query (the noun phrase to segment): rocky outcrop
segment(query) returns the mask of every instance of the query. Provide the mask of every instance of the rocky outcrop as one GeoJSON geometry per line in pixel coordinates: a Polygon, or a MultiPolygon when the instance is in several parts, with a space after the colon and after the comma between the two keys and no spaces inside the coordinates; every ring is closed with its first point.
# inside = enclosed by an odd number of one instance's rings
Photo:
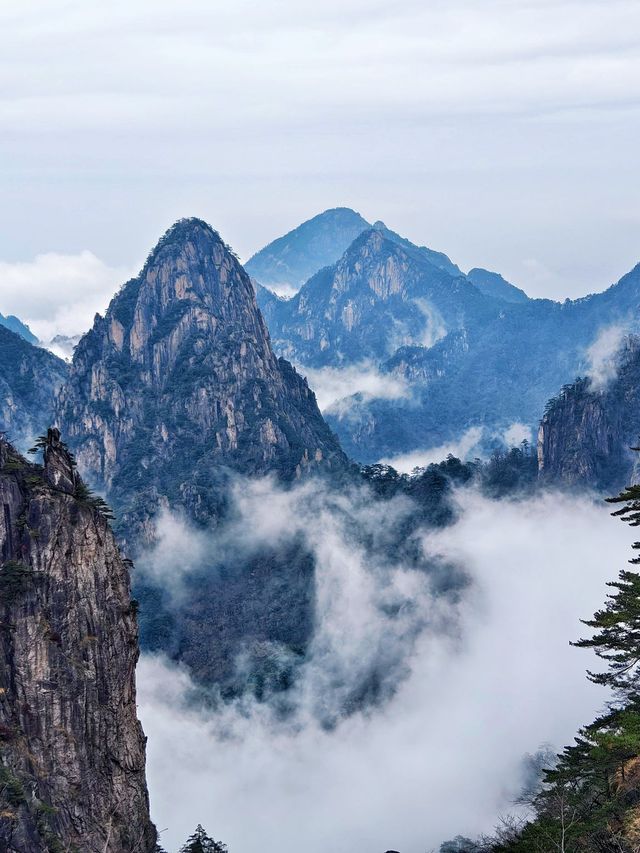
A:
{"type": "Polygon", "coordinates": [[[69,378],[58,400],[57,420],[77,456],[80,469],[92,483],[105,490],[123,516],[125,530],[150,538],[149,519],[160,506],[184,510],[197,521],[206,521],[217,514],[221,497],[220,479],[227,470],[254,476],[272,471],[289,480],[309,470],[344,464],[345,460],[337,441],[320,415],[313,393],[288,363],[275,357],[250,279],[218,234],[202,221],[191,218],[173,226],[154,249],[139,276],[125,284],[112,301],[104,317],[96,316],[92,330],[77,344],[69,378]]]}
{"type": "Polygon", "coordinates": [[[22,449],[29,447],[33,440],[51,421],[56,393],[67,376],[68,368],[64,362],[46,350],[34,346],[23,338],[0,324],[0,432],[4,432],[22,449]]]}
{"type": "Polygon", "coordinates": [[[539,427],[538,442],[538,462],[540,476],[550,482],[557,482],[569,485],[587,485],[599,490],[616,490],[636,480],[637,455],[630,449],[640,443],[640,338],[629,337],[616,357],[616,373],[606,383],[595,383],[589,378],[582,378],[563,388],[559,395],[549,402],[539,427]]]}
{"type": "Polygon", "coordinates": [[[50,853],[54,851],[82,851],[88,853],[143,853],[155,849],[156,832],[150,820],[145,775],[145,739],[136,715],[135,667],[138,656],[136,606],[130,597],[129,574],[99,502],[88,494],[57,431],[51,431],[42,443],[44,466],[27,463],[5,440],[0,439],[0,719],[0,850],[10,853],[50,853]]]}

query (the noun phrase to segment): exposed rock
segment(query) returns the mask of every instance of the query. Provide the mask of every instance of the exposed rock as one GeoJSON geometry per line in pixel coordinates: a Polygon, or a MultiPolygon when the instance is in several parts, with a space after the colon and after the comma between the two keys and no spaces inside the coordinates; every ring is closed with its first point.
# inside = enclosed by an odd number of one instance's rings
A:
{"type": "Polygon", "coordinates": [[[334,266],[321,270],[304,285],[294,298],[288,301],[262,297],[275,348],[282,355],[306,366],[339,366],[365,360],[384,361],[402,346],[430,347],[448,333],[463,328],[468,315],[495,316],[499,311],[499,304],[485,298],[459,271],[443,254],[449,268],[434,264],[441,254],[411,244],[381,225],[363,232],[334,266]]]}
{"type": "Polygon", "coordinates": [[[148,519],[162,505],[183,509],[198,522],[217,515],[221,493],[220,480],[229,469],[251,476],[273,471],[286,479],[298,477],[304,470],[346,463],[340,447],[319,413],[313,393],[291,366],[273,355],[267,329],[257,307],[252,282],[228,247],[206,223],[195,219],[181,221],[171,228],[153,251],[138,278],[127,283],[113,299],[104,317],[96,316],[92,330],[82,338],[75,351],[69,381],[60,394],[57,419],[75,452],[82,473],[107,494],[123,516],[125,533],[148,534],[148,519]]]}
{"type": "Polygon", "coordinates": [[[637,455],[630,448],[640,443],[640,338],[629,337],[618,355],[616,375],[602,387],[594,386],[590,378],[581,378],[571,385],[565,386],[557,397],[550,401],[540,425],[538,439],[538,461],[540,475],[548,480],[573,485],[587,485],[600,490],[617,490],[636,478],[637,455]]]}
{"type": "Polygon", "coordinates": [[[27,462],[4,440],[0,439],[0,681],[0,851],[43,853],[74,850],[92,853],[150,853],[155,847],[156,832],[150,820],[145,775],[145,739],[136,715],[135,667],[138,656],[136,609],[130,595],[128,570],[105,518],[83,487],[57,431],[49,431],[44,448],[44,468],[27,462]]]}

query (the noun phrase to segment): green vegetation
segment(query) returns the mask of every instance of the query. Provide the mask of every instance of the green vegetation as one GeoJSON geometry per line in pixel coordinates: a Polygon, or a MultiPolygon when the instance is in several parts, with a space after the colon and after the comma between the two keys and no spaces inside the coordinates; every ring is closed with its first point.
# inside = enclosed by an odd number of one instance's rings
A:
{"type": "Polygon", "coordinates": [[[26,589],[33,580],[35,574],[32,568],[28,565],[13,560],[7,562],[0,566],[0,600],[7,602],[12,601],[25,591],[26,589]]]}
{"type": "Polygon", "coordinates": [[[180,853],[227,853],[228,848],[225,844],[215,841],[207,834],[202,826],[198,825],[195,831],[180,849],[180,853]]]}
{"type": "Polygon", "coordinates": [[[12,806],[18,806],[25,802],[25,792],[21,781],[9,768],[0,764],[0,796],[12,806]]]}

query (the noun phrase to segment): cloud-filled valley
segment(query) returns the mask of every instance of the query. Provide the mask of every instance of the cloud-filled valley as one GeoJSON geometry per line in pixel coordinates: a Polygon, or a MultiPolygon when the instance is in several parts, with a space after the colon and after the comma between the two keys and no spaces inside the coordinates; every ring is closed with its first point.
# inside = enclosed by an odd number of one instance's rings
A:
{"type": "MultiPolygon", "coordinates": [[[[583,679],[589,656],[568,646],[583,632],[579,620],[590,615],[602,599],[604,584],[628,558],[629,534],[600,503],[552,492],[525,500],[491,501],[470,488],[457,492],[459,518],[453,526],[419,534],[424,555],[462,567],[469,580],[460,597],[434,596],[423,578],[400,566],[363,566],[345,534],[345,518],[357,518],[345,502],[315,515],[288,513],[308,530],[324,558],[317,566],[315,627],[311,653],[296,686],[298,713],[283,718],[274,704],[245,699],[213,707],[200,704],[187,672],[159,656],[144,655],[138,669],[140,713],[149,739],[149,780],[155,816],[169,850],[200,820],[239,853],[303,849],[311,852],[390,848],[419,853],[460,832],[468,835],[491,829],[500,813],[508,810],[523,781],[522,757],[548,741],[557,746],[569,741],[578,727],[603,705],[606,695],[583,679]],[[344,686],[370,664],[366,651],[386,649],[395,665],[395,688],[381,704],[358,711],[327,728],[318,721],[317,708],[341,701],[344,686]],[[382,605],[392,577],[397,591],[424,611],[424,622],[409,640],[382,605]]],[[[284,522],[273,523],[273,484],[261,484],[243,503],[240,511],[253,520],[251,536],[270,540],[283,535],[284,522]]]]}

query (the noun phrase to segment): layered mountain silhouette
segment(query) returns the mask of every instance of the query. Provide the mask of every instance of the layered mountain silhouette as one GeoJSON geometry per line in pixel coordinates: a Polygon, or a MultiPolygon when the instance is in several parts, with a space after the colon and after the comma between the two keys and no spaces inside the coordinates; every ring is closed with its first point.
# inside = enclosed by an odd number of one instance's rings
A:
{"type": "Polygon", "coordinates": [[[258,286],[258,300],[268,323],[276,351],[293,361],[300,370],[365,366],[405,382],[405,398],[388,400],[359,392],[354,378],[353,395],[324,413],[349,456],[368,464],[379,459],[444,445],[460,438],[470,428],[482,429],[485,449],[497,442],[514,422],[534,430],[548,400],[562,384],[572,381],[588,368],[588,349],[605,326],[618,323],[631,331],[639,327],[640,271],[638,267],[605,292],[562,303],[532,298],[498,274],[476,267],[466,275],[445,255],[410,243],[379,222],[356,238],[337,262],[316,272],[290,300],[282,299],[258,286]]]}
{"type": "Polygon", "coordinates": [[[19,335],[31,344],[38,344],[38,339],[31,331],[28,325],[22,322],[19,318],[14,315],[10,315],[6,316],[0,313],[0,325],[19,335]]]}

